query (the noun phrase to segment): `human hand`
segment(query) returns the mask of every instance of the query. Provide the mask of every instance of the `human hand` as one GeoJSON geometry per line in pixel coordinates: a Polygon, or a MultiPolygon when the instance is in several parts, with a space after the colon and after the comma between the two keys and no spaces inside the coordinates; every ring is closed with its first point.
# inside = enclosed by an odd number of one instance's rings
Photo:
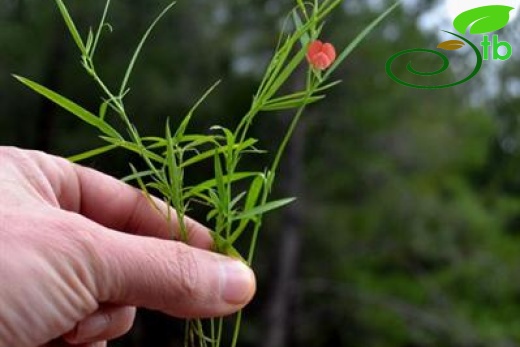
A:
{"type": "MultiPolygon", "coordinates": [[[[10,147],[0,147],[0,347],[72,346],[95,347],[106,346],[106,341],[126,333],[132,325],[136,306],[159,310],[175,317],[202,317],[226,315],[237,311],[250,301],[255,291],[255,282],[253,272],[241,262],[209,251],[212,241],[207,229],[190,219],[186,220],[189,236],[188,245],[171,240],[171,231],[178,236],[178,225],[174,221],[168,226],[162,214],[153,208],[140,191],[101,173],[40,152],[22,150],[10,147]]],[[[165,212],[167,207],[157,199],[157,205],[165,212]]]]}

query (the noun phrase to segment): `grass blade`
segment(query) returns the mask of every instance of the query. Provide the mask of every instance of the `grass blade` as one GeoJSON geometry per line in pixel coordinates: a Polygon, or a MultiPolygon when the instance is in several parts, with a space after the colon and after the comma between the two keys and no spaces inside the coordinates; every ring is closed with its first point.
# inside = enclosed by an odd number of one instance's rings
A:
{"type": "MultiPolygon", "coordinates": [[[[258,175],[253,181],[248,192],[246,200],[244,207],[244,211],[250,211],[257,202],[263,187],[265,183],[265,175],[258,175]]],[[[240,223],[237,228],[232,234],[230,238],[230,243],[234,243],[242,233],[245,229],[251,220],[250,218],[245,218],[240,221],[240,223]]]]}
{"type": "Polygon", "coordinates": [[[67,158],[69,161],[76,162],[84,160],[104,153],[112,150],[116,148],[118,148],[118,146],[114,144],[104,146],[75,155],[67,158]]]}
{"type": "Polygon", "coordinates": [[[72,101],[49,89],[39,84],[21,76],[13,75],[16,79],[36,92],[40,94],[76,116],[85,122],[97,128],[105,134],[113,138],[122,139],[121,135],[113,128],[110,125],[72,101]]]}
{"type": "Polygon", "coordinates": [[[236,220],[246,219],[254,217],[258,215],[261,215],[272,210],[277,209],[286,205],[296,200],[295,198],[288,198],[272,201],[243,212],[235,216],[233,219],[236,220]]]}
{"type": "MultiPolygon", "coordinates": [[[[298,14],[296,9],[292,11],[292,15],[293,19],[296,29],[300,30],[303,26],[302,20],[298,14]]],[[[308,44],[310,40],[310,35],[306,32],[304,32],[300,39],[301,46],[304,47],[308,44]]],[[[302,6],[304,10],[304,6],[302,4],[302,6]]]]}
{"type": "Polygon", "coordinates": [[[62,0],[55,0],[58,7],[68,29],[76,44],[81,51],[82,55],[87,56],[87,51],[82,39],[65,5],[62,0]]]}
{"type": "Polygon", "coordinates": [[[147,158],[155,161],[159,163],[164,164],[164,159],[160,156],[153,152],[148,150],[147,149],[132,142],[101,136],[102,139],[108,142],[135,153],[147,158]]]}
{"type": "MultiPolygon", "coordinates": [[[[189,188],[188,192],[186,196],[189,197],[196,196],[200,193],[206,190],[212,189],[212,188],[216,187],[217,183],[216,179],[210,179],[190,188],[189,188]]],[[[223,175],[222,179],[224,183],[233,182],[255,176],[259,174],[256,172],[239,172],[229,175],[223,175]]]]}
{"type": "Polygon", "coordinates": [[[300,99],[283,101],[279,102],[274,102],[272,101],[261,108],[261,111],[277,111],[302,107],[302,106],[314,103],[325,98],[325,95],[319,95],[317,96],[309,97],[300,99]]]}
{"type": "Polygon", "coordinates": [[[139,178],[148,177],[153,175],[156,173],[152,170],[145,170],[147,171],[136,172],[130,175],[128,175],[120,179],[121,181],[125,182],[129,182],[135,180],[136,180],[139,178]]]}

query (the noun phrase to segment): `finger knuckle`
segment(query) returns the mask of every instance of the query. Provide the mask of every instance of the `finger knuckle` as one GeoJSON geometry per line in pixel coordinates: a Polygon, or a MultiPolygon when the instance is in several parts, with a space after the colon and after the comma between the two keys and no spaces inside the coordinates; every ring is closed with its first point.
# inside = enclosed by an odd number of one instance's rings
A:
{"type": "Polygon", "coordinates": [[[171,258],[174,259],[174,265],[176,268],[174,272],[178,277],[176,280],[178,287],[179,295],[186,298],[193,298],[197,296],[200,282],[200,268],[193,250],[189,247],[181,243],[178,243],[176,249],[176,256],[171,258]]]}

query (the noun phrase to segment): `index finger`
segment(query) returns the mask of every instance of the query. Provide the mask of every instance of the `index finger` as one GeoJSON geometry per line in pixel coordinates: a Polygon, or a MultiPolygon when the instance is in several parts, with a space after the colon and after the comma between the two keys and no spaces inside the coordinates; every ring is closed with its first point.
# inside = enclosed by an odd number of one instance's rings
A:
{"type": "MultiPolygon", "coordinates": [[[[155,197],[151,197],[152,201],[148,200],[143,192],[114,178],[89,168],[78,165],[74,165],[80,188],[80,213],[88,218],[93,220],[110,228],[140,235],[154,236],[162,238],[180,239],[180,225],[175,211],[164,202],[155,197]],[[170,223],[166,221],[170,216],[170,223]]],[[[187,217],[183,217],[183,221],[187,234],[187,243],[200,248],[211,248],[212,239],[207,228],[187,217]]]]}
{"type": "MultiPolygon", "coordinates": [[[[166,239],[180,239],[180,227],[176,212],[163,201],[152,196],[153,206],[143,192],[106,174],[77,164],[73,164],[62,158],[54,157],[57,165],[50,164],[47,155],[41,154],[46,157],[39,157],[39,165],[49,178],[54,189],[61,208],[79,213],[92,220],[109,228],[138,235],[149,236],[166,239]],[[61,174],[56,175],[56,166],[60,169],[61,174]],[[167,218],[168,214],[171,218],[168,224],[167,218]]],[[[195,247],[209,249],[213,243],[209,230],[202,225],[188,217],[183,217],[187,233],[187,243],[195,247]]]]}

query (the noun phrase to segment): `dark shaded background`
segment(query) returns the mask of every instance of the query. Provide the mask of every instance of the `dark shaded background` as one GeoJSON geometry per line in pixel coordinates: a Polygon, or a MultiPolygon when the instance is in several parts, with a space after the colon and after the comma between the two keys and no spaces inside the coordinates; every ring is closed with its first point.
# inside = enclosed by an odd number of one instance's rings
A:
{"type": "MultiPolygon", "coordinates": [[[[446,90],[417,90],[398,85],[386,76],[384,65],[389,56],[403,49],[437,46],[437,33],[426,34],[417,28],[416,19],[437,2],[419,1],[393,14],[346,62],[336,76],[344,82],[332,91],[324,103],[309,110],[287,153],[277,194],[299,196],[298,202],[266,219],[255,267],[259,283],[258,295],[247,310],[240,346],[279,347],[284,346],[445,347],[511,347],[520,345],[520,194],[518,59],[492,65],[467,84],[446,90]]],[[[178,120],[213,82],[222,78],[223,83],[198,112],[195,128],[203,130],[216,123],[232,127],[246,110],[274,46],[281,21],[294,4],[290,1],[214,0],[181,0],[155,31],[131,81],[132,92],[126,99],[134,121],[143,134],[161,134],[166,117],[178,120]]],[[[52,1],[0,0],[0,144],[39,149],[66,157],[102,144],[93,130],[15,82],[10,73],[25,75],[96,111],[101,95],[81,69],[78,55],[52,1]]],[[[113,86],[118,82],[142,31],[166,2],[157,0],[115,0],[109,18],[116,31],[105,36],[97,59],[103,77],[113,86]]],[[[132,332],[112,346],[181,346],[183,322],[156,313],[141,311],[132,332]]],[[[371,2],[347,0],[345,8],[330,18],[323,37],[341,48],[384,8],[371,6],[371,2]]],[[[279,114],[261,118],[253,131],[267,149],[280,139],[288,115],[279,114]]],[[[125,152],[114,152],[84,163],[121,178],[127,174],[130,158],[125,152]]],[[[82,31],[97,22],[103,6],[102,1],[67,1],[82,31]]],[[[454,54],[454,63],[471,70],[469,57],[454,54]]],[[[498,34],[516,43],[516,31],[507,28],[498,34]]],[[[424,57],[423,65],[431,68],[436,62],[424,57]]],[[[454,80],[449,74],[440,80],[454,80]]]]}

